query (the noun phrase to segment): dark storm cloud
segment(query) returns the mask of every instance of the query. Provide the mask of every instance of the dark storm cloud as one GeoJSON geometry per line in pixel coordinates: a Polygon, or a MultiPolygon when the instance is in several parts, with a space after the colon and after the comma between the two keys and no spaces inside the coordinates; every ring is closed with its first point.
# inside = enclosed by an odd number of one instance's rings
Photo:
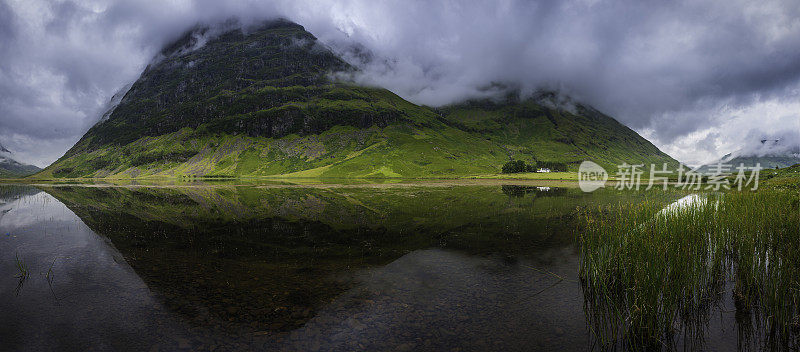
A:
{"type": "Polygon", "coordinates": [[[17,159],[45,166],[64,153],[93,124],[98,120],[111,95],[121,87],[133,81],[161,47],[198,22],[215,22],[232,17],[241,17],[246,20],[274,16],[270,6],[261,4],[231,6],[219,1],[173,2],[150,1],[26,1],[12,3],[0,2],[0,125],[0,141],[14,152],[17,159]]]}
{"type": "Polygon", "coordinates": [[[4,48],[9,41],[13,40],[15,32],[14,27],[15,23],[15,18],[14,14],[9,6],[5,2],[0,2],[0,48],[4,48]]]}
{"type": "Polygon", "coordinates": [[[800,3],[793,1],[601,1],[392,1],[345,0],[341,1],[139,1],[89,1],[26,1],[0,4],[0,142],[19,150],[19,155],[43,165],[59,156],[99,118],[101,109],[118,89],[133,81],[160,48],[197,22],[216,23],[234,16],[246,22],[284,16],[302,24],[329,46],[347,57],[357,44],[371,53],[372,60],[350,57],[364,72],[354,78],[359,82],[384,86],[413,101],[434,106],[492,93],[484,89],[494,83],[511,84],[529,92],[539,89],[556,90],[604,111],[647,136],[668,152],[683,160],[698,162],[730,152],[741,140],[780,132],[793,127],[785,121],[800,120],[795,102],[800,95],[800,3]]]}
{"type": "MultiPolygon", "coordinates": [[[[465,94],[479,94],[478,87],[491,81],[516,82],[530,89],[545,87],[559,89],[616,116],[636,129],[650,126],[655,118],[666,113],[693,112],[725,100],[727,104],[746,104],[756,97],[781,96],[787,87],[800,80],[800,12],[795,2],[776,2],[751,5],[745,2],[644,2],[640,1],[550,2],[512,2],[500,5],[476,2],[468,6],[455,6],[451,1],[423,9],[397,5],[385,11],[368,11],[376,18],[357,17],[352,36],[392,60],[394,67],[376,67],[365,80],[398,86],[414,99],[436,105],[456,100],[465,94]],[[373,22],[382,23],[389,28],[380,29],[373,22]]],[[[668,123],[660,134],[667,139],[682,134],[706,123],[704,118],[690,117],[678,124],[668,123]]]]}

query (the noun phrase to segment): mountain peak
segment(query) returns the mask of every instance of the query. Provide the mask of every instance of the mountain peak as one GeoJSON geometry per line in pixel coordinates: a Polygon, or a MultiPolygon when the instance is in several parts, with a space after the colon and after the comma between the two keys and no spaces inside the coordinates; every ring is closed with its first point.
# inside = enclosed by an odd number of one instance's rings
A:
{"type": "MultiPolygon", "coordinates": [[[[127,143],[144,136],[153,136],[174,132],[186,127],[196,128],[217,118],[279,106],[296,99],[288,92],[279,92],[263,99],[236,99],[243,96],[264,95],[258,90],[289,87],[313,87],[330,83],[328,73],[350,69],[347,64],[316,42],[316,38],[299,25],[283,19],[245,26],[231,21],[215,26],[197,26],[163,49],[119,102],[93,129],[93,138],[78,144],[91,150],[107,143],[127,143]],[[235,107],[231,103],[234,99],[239,101],[235,107]]],[[[72,149],[68,155],[78,152],[72,149]]]]}
{"type": "Polygon", "coordinates": [[[180,37],[164,46],[159,53],[160,56],[165,58],[185,54],[200,48],[210,41],[222,35],[236,34],[246,35],[252,32],[263,31],[281,28],[295,30],[299,32],[306,32],[304,27],[285,18],[280,18],[246,24],[235,18],[232,18],[216,24],[205,24],[199,23],[183,33],[180,37]]]}
{"type": "Polygon", "coordinates": [[[135,82],[115,96],[102,120],[90,129],[73,148],[40,175],[47,177],[241,176],[286,174],[307,177],[392,177],[449,176],[498,172],[509,157],[575,164],[582,159],[592,159],[606,165],[627,159],[631,162],[675,162],[640,136],[609,117],[583,108],[564,109],[558,95],[544,95],[537,100],[519,99],[496,103],[496,107],[479,106],[436,110],[413,104],[383,88],[362,86],[337,80],[337,73],[355,70],[299,25],[282,19],[248,26],[229,21],[216,26],[196,26],[165,47],[135,82]]]}

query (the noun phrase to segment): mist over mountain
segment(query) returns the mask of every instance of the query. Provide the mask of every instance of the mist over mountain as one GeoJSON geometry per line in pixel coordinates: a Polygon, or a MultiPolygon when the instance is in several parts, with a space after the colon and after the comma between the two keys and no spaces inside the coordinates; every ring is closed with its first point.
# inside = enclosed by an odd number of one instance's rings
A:
{"type": "Polygon", "coordinates": [[[747,167],[752,167],[759,165],[763,168],[767,168],[771,169],[788,167],[796,164],[800,164],[800,131],[787,131],[777,134],[773,134],[751,135],[751,138],[745,141],[740,149],[725,155],[715,162],[704,165],[697,169],[702,172],[708,172],[712,169],[713,165],[719,163],[732,165],[735,168],[741,165],[747,167]]]}
{"type": "Polygon", "coordinates": [[[0,143],[0,177],[7,178],[24,177],[35,173],[41,170],[39,167],[31,165],[24,164],[17,161],[12,157],[12,152],[0,143]]]}
{"type": "Polygon", "coordinates": [[[493,98],[477,98],[437,108],[416,105],[383,88],[348,80],[361,70],[341,58],[300,25],[284,19],[253,23],[224,21],[216,25],[198,25],[159,51],[137,81],[114,96],[102,120],[95,125],[60,159],[36,177],[224,177],[286,175],[304,177],[448,177],[499,172],[503,164],[513,159],[533,163],[561,163],[574,170],[579,162],[589,159],[608,166],[623,162],[677,162],[629,128],[593,108],[552,92],[525,93],[515,86],[495,85],[493,98]]]}
{"type": "Polygon", "coordinates": [[[743,156],[754,156],[758,157],[765,156],[791,156],[800,158],[800,130],[794,130],[790,129],[779,133],[769,134],[752,134],[751,137],[742,144],[741,149],[730,154],[732,158],[743,156]]]}
{"type": "Polygon", "coordinates": [[[31,0],[0,3],[0,128],[0,136],[21,160],[44,166],[58,158],[107,112],[106,102],[122,88],[134,82],[160,50],[198,23],[219,23],[233,17],[244,23],[284,16],[303,25],[346,62],[359,68],[356,83],[383,87],[416,104],[439,106],[492,96],[492,83],[518,84],[524,92],[557,91],[617,118],[670,154],[692,165],[703,164],[741,147],[737,144],[752,131],[771,133],[798,127],[800,104],[800,27],[793,25],[800,12],[796,1],[767,0],[754,7],[751,1],[676,1],[649,3],[626,0],[593,1],[573,0],[560,1],[514,0],[487,2],[460,0],[442,2],[332,1],[292,0],[261,1],[239,0],[224,1],[196,0],[169,2],[149,0],[123,0],[61,1],[31,0]]]}

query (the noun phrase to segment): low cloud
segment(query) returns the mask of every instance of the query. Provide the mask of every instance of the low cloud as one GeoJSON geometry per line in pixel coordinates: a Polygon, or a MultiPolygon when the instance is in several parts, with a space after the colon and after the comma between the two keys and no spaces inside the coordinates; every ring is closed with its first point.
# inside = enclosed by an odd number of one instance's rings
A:
{"type": "Polygon", "coordinates": [[[299,23],[363,70],[355,79],[361,83],[383,86],[419,104],[442,105],[492,93],[485,88],[494,83],[517,85],[529,93],[541,89],[555,90],[611,115],[646,136],[669,154],[689,163],[702,163],[742,148],[760,135],[777,134],[795,127],[791,121],[800,121],[800,110],[794,109],[800,81],[800,4],[795,1],[667,1],[663,2],[574,0],[570,1],[452,1],[430,2],[347,0],[334,2],[304,1],[129,1],[28,1],[0,5],[0,141],[26,159],[43,166],[57,158],[99,118],[113,93],[133,81],[161,47],[198,22],[215,23],[235,16],[244,23],[281,16],[299,23]],[[49,140],[51,150],[27,149],[41,140],[49,140]]]}

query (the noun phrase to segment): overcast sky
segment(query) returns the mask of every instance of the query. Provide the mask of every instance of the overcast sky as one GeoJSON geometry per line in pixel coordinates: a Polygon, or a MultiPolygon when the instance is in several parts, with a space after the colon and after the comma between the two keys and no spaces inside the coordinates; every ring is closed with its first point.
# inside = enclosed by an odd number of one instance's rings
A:
{"type": "Polygon", "coordinates": [[[493,82],[515,83],[527,90],[554,89],[605,112],[642,134],[667,153],[689,165],[712,161],[729,152],[752,145],[763,138],[781,138],[796,145],[800,137],[800,1],[704,1],[610,1],[588,0],[560,1],[390,1],[358,0],[325,2],[316,0],[246,1],[89,0],[83,1],[0,0],[0,143],[13,151],[16,159],[43,167],[62,155],[100,116],[101,110],[116,91],[135,80],[156,51],[197,22],[213,23],[237,16],[245,22],[282,16],[300,23],[334,50],[343,52],[357,42],[371,51],[376,59],[363,64],[359,82],[381,85],[416,103],[440,105],[483,94],[481,89],[493,82]]]}

